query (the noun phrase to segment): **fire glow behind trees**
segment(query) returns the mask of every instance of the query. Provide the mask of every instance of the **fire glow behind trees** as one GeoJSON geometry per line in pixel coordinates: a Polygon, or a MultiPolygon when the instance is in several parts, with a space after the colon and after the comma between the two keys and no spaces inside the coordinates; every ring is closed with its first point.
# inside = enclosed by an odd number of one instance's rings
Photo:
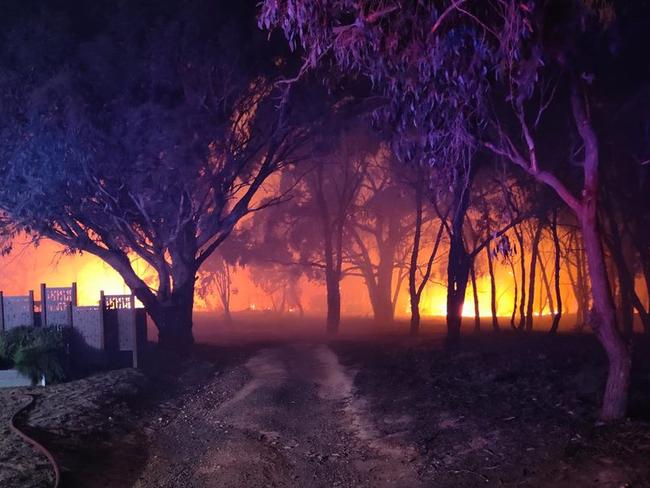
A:
{"type": "Polygon", "coordinates": [[[202,0],[152,3],[102,1],[87,5],[80,1],[54,6],[14,5],[0,22],[0,224],[7,243],[25,234],[36,241],[51,239],[69,251],[94,255],[112,267],[145,307],[158,329],[161,346],[188,353],[192,342],[192,313],[196,298],[223,307],[227,321],[236,324],[240,309],[326,315],[326,331],[337,333],[343,315],[371,315],[377,328],[407,314],[412,336],[421,332],[421,316],[445,315],[448,346],[459,347],[463,317],[474,317],[473,330],[481,330],[480,314],[491,315],[491,329],[531,332],[536,315],[552,315],[553,334],[567,312],[576,312],[576,325],[590,324],[607,353],[610,367],[601,415],[607,421],[625,416],[632,360],[627,340],[633,335],[635,318],[650,333],[649,119],[648,72],[635,58],[644,35],[633,21],[635,9],[622,1],[462,0],[264,0],[260,4],[202,0]]]}

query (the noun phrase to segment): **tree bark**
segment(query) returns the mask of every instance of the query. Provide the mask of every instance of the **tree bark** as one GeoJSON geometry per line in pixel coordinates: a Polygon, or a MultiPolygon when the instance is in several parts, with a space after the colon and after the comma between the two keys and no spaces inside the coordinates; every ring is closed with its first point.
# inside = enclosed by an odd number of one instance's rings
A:
{"type": "Polygon", "coordinates": [[[394,318],[393,293],[393,277],[395,266],[395,260],[396,252],[399,242],[401,222],[398,218],[390,215],[388,223],[388,230],[387,239],[379,244],[379,262],[377,268],[377,293],[374,310],[376,322],[380,324],[388,324],[393,322],[394,318]]]}
{"type": "Polygon", "coordinates": [[[450,249],[448,271],[447,316],[447,343],[449,347],[454,348],[458,346],[460,342],[460,333],[462,321],[462,315],[471,264],[469,256],[465,250],[462,237],[452,238],[450,249]]]}
{"type": "Polygon", "coordinates": [[[147,312],[152,319],[159,332],[159,347],[177,356],[183,357],[190,354],[194,341],[192,331],[193,322],[192,317],[197,262],[192,259],[193,253],[192,245],[182,250],[176,249],[171,255],[173,263],[172,267],[173,289],[168,280],[163,280],[159,270],[160,284],[158,293],[154,294],[134,270],[127,255],[123,252],[103,250],[94,253],[110,265],[120,274],[131,291],[143,304],[147,312]]]}
{"type": "Polygon", "coordinates": [[[320,214],[324,245],[325,272],[327,303],[326,331],[330,334],[335,334],[339,331],[341,311],[340,282],[341,276],[341,253],[343,226],[343,222],[338,222],[336,229],[336,236],[334,236],[332,223],[329,209],[323,188],[323,166],[318,166],[316,173],[316,177],[314,186],[320,214]],[[333,240],[336,237],[336,252],[333,240]]]}
{"type": "MultiPolygon", "coordinates": [[[[469,258],[463,250],[454,252],[459,255],[453,257],[455,264],[448,269],[448,285],[447,308],[447,345],[451,348],[457,348],[460,343],[460,334],[462,322],[462,315],[466,291],[469,278],[470,265],[469,258]]],[[[450,260],[452,257],[450,251],[450,260]]]]}
{"type": "Polygon", "coordinates": [[[415,200],[416,208],[414,236],[409,269],[409,290],[411,317],[410,322],[410,335],[417,335],[420,327],[420,311],[419,306],[420,300],[420,296],[417,292],[416,273],[417,273],[419,252],[421,237],[423,214],[423,198],[421,185],[417,185],[415,191],[415,200]]]}
{"type": "Polygon", "coordinates": [[[548,303],[550,314],[554,316],[555,314],[555,301],[553,297],[554,293],[551,289],[550,281],[546,270],[546,266],[543,259],[540,256],[539,263],[542,281],[544,288],[546,292],[546,298],[541,302],[542,293],[539,294],[541,303],[539,309],[541,314],[548,303]]]}
{"type": "Polygon", "coordinates": [[[340,321],[341,299],[340,295],[339,278],[332,269],[326,271],[327,308],[326,329],[328,333],[335,334],[338,332],[340,321]]]}
{"type": "Polygon", "coordinates": [[[540,221],[535,231],[531,246],[531,259],[529,271],[529,281],[528,302],[526,312],[526,319],[525,326],[526,332],[532,332],[533,328],[533,314],[535,290],[536,278],[536,268],[539,251],[539,243],[541,236],[542,227],[542,222],[540,221]]]}
{"type": "Polygon", "coordinates": [[[616,315],[607,276],[601,237],[597,222],[599,185],[598,181],[599,165],[598,139],[590,120],[583,93],[579,89],[580,82],[576,77],[571,84],[570,102],[576,129],[583,144],[583,186],[578,198],[554,175],[538,166],[537,153],[533,136],[527,123],[522,104],[519,104],[517,113],[522,134],[526,142],[528,154],[527,161],[515,150],[496,150],[497,154],[507,155],[513,162],[533,176],[538,181],[551,187],[576,215],[580,225],[585,251],[588,273],[590,278],[593,307],[590,323],[608,357],[609,365],[607,380],[602,404],[601,417],[605,421],[621,419],[625,416],[630,382],[631,354],[616,326],[616,315]]]}
{"type": "Polygon", "coordinates": [[[585,145],[583,195],[580,207],[573,209],[578,213],[588,266],[593,300],[592,327],[605,350],[609,361],[608,375],[602,404],[601,417],[605,421],[622,419],[626,414],[630,381],[631,363],[631,353],[617,329],[615,311],[607,279],[602,242],[597,222],[598,174],[599,157],[597,139],[583,106],[582,97],[575,91],[572,95],[572,105],[578,131],[585,145]]]}
{"type": "Polygon", "coordinates": [[[159,305],[148,311],[159,332],[159,347],[175,354],[185,355],[189,353],[194,342],[192,331],[193,322],[192,317],[194,294],[194,280],[192,279],[180,285],[175,287],[168,297],[161,299],[159,305]]]}
{"type": "Polygon", "coordinates": [[[463,181],[455,190],[454,201],[454,213],[450,233],[450,243],[447,270],[447,346],[452,349],[457,348],[460,344],[460,335],[462,320],[462,314],[471,263],[471,258],[466,249],[463,237],[463,230],[466,213],[469,205],[469,197],[471,182],[467,183],[463,181]]]}
{"type": "Polygon", "coordinates": [[[470,274],[472,286],[474,307],[474,332],[476,333],[480,332],[480,319],[479,302],[477,286],[475,268],[474,263],[472,263],[470,267],[470,274]]]}
{"type": "Polygon", "coordinates": [[[525,315],[526,303],[526,269],[525,262],[524,239],[523,232],[519,229],[515,228],[514,231],[519,244],[520,252],[521,287],[520,285],[521,293],[519,308],[519,314],[520,316],[518,328],[520,330],[524,330],[526,314],[525,315]]]}
{"type": "Polygon", "coordinates": [[[493,259],[490,242],[488,242],[486,246],[487,261],[488,265],[488,269],[490,280],[490,295],[491,305],[492,323],[492,327],[495,332],[500,330],[498,321],[497,312],[496,289],[496,283],[493,263],[493,259]]]}
{"type": "Polygon", "coordinates": [[[633,334],[633,322],[634,318],[633,313],[634,308],[638,313],[645,333],[650,332],[650,315],[644,306],[635,290],[635,278],[628,265],[624,253],[622,240],[617,221],[613,213],[611,208],[607,207],[607,213],[611,237],[607,242],[614,261],[616,266],[619,283],[619,291],[621,303],[621,312],[623,331],[630,338],[633,334]]]}
{"type": "Polygon", "coordinates": [[[226,324],[231,324],[232,322],[232,317],[229,305],[228,305],[224,307],[224,320],[226,324]]]}
{"type": "Polygon", "coordinates": [[[580,218],[583,237],[590,275],[594,306],[591,321],[592,328],[606,351],[609,362],[609,368],[601,415],[604,420],[621,419],[626,413],[630,379],[631,357],[629,349],[616,329],[615,320],[615,312],[606,273],[603,253],[595,216],[586,213],[580,218]]]}
{"type": "Polygon", "coordinates": [[[557,219],[558,215],[557,208],[554,210],[551,224],[551,228],[554,246],[554,284],[555,288],[557,309],[554,315],[552,324],[549,333],[554,334],[558,331],[559,325],[562,315],[563,302],[562,301],[560,281],[560,259],[561,255],[560,244],[557,226],[557,219]]]}
{"type": "Polygon", "coordinates": [[[511,257],[509,257],[508,260],[510,264],[511,269],[513,278],[514,291],[513,296],[513,307],[511,316],[510,320],[511,330],[517,330],[517,327],[515,323],[517,309],[518,299],[518,284],[517,280],[515,267],[511,257]]]}
{"type": "Polygon", "coordinates": [[[588,301],[586,295],[586,275],[583,244],[576,240],[576,244],[579,246],[576,250],[577,276],[576,274],[578,296],[577,294],[578,306],[576,320],[576,330],[581,331],[586,323],[587,319],[588,301]]]}

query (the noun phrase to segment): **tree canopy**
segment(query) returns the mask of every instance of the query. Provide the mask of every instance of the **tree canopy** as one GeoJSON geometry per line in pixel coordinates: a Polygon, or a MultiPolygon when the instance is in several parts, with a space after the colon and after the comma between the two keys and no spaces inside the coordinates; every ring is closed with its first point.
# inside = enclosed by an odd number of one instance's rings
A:
{"type": "Polygon", "coordinates": [[[278,105],[274,83],[286,64],[285,53],[255,29],[251,7],[229,8],[204,2],[191,2],[182,8],[123,2],[113,11],[108,2],[74,13],[85,22],[106,22],[103,26],[85,33],[70,12],[45,9],[2,33],[0,89],[4,100],[1,124],[0,205],[7,218],[9,232],[24,231],[59,242],[72,250],[94,253],[115,268],[146,307],[160,328],[161,338],[177,335],[178,321],[191,328],[191,306],[196,271],[246,214],[270,203],[253,198],[267,177],[288,161],[291,153],[302,141],[300,129],[292,123],[286,98],[278,105]],[[157,272],[158,284],[152,291],[137,275],[130,263],[137,256],[157,272]]]}

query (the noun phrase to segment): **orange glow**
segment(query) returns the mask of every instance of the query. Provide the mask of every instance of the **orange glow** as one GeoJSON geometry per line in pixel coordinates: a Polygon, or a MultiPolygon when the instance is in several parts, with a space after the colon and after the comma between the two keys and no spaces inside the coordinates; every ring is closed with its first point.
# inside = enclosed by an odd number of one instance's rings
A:
{"type": "MultiPolygon", "coordinates": [[[[77,283],[79,305],[97,305],[102,290],[107,294],[127,294],[131,292],[119,274],[100,259],[90,254],[64,254],[62,247],[51,241],[44,240],[36,247],[20,240],[16,243],[14,252],[7,256],[0,258],[0,266],[3,270],[0,280],[0,290],[9,295],[24,295],[30,290],[34,291],[37,299],[39,299],[40,283],[45,283],[51,287],[68,286],[73,282],[77,283]]],[[[134,261],[134,268],[147,282],[151,282],[151,274],[139,261],[134,261]]]]}
{"type": "MultiPolygon", "coordinates": [[[[101,289],[107,294],[126,294],[130,291],[118,273],[98,258],[89,254],[62,254],[62,247],[50,241],[43,241],[37,248],[24,242],[16,244],[14,251],[8,256],[0,257],[0,290],[7,295],[24,295],[30,290],[34,290],[36,299],[40,299],[39,284],[44,283],[51,287],[68,286],[73,282],[77,282],[78,300],[81,305],[97,304],[101,289]]],[[[295,303],[284,303],[281,291],[272,296],[256,285],[255,276],[269,271],[253,266],[232,270],[232,287],[238,291],[231,296],[230,308],[234,312],[246,310],[258,313],[280,307],[289,313],[299,310],[295,303]]],[[[341,282],[342,315],[372,318],[372,310],[367,287],[362,277],[349,275],[341,282]]],[[[432,277],[421,298],[421,315],[446,317],[447,290],[444,281],[444,260],[438,270],[439,275],[432,277]]],[[[322,317],[327,313],[326,291],[323,282],[301,278],[299,287],[301,304],[307,314],[322,317]]],[[[495,267],[497,315],[508,318],[513,311],[514,283],[510,269],[498,262],[495,267]]],[[[484,264],[479,261],[479,269],[477,279],[480,316],[487,317],[491,314],[490,283],[484,264]]],[[[550,307],[543,284],[538,280],[536,287],[536,296],[534,310],[536,316],[550,315],[550,307]]],[[[407,282],[403,279],[396,309],[398,319],[408,319],[410,312],[407,282]]],[[[195,296],[195,311],[219,311],[223,308],[216,294],[205,299],[195,296]]],[[[140,260],[134,260],[133,264],[137,272],[152,288],[156,288],[155,274],[140,260]]],[[[468,285],[462,316],[470,318],[474,316],[474,303],[471,281],[468,285]]],[[[564,297],[564,311],[575,309],[575,301],[566,275],[561,285],[568,291],[564,297]]],[[[521,288],[517,297],[521,299],[521,288]]]]}

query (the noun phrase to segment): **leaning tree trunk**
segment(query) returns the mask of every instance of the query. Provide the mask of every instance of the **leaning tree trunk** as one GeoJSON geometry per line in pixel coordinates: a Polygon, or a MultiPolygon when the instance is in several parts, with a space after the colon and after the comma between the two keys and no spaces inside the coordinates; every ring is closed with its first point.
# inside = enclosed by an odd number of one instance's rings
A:
{"type": "Polygon", "coordinates": [[[542,281],[546,294],[546,298],[542,301],[543,294],[539,292],[540,302],[539,310],[541,314],[548,303],[550,314],[554,316],[555,314],[555,305],[554,294],[551,289],[550,282],[544,261],[541,257],[539,260],[542,281]]]}
{"type": "Polygon", "coordinates": [[[420,296],[418,293],[418,287],[416,281],[416,277],[418,266],[418,260],[421,237],[423,214],[423,198],[421,185],[417,185],[415,192],[416,213],[414,235],[409,270],[409,281],[408,285],[409,291],[411,316],[410,323],[410,335],[417,335],[420,327],[420,296]]]}
{"type": "Polygon", "coordinates": [[[616,314],[607,278],[603,248],[597,220],[598,210],[598,168],[599,164],[598,141],[583,105],[583,100],[578,92],[574,90],[572,94],[572,106],[577,128],[584,143],[584,162],[583,166],[584,178],[581,204],[572,203],[580,223],[591,285],[591,291],[593,306],[591,325],[606,352],[609,363],[607,380],[602,405],[601,416],[602,420],[611,420],[622,419],[626,414],[630,382],[631,362],[631,352],[616,327],[616,314]]]}
{"type": "Polygon", "coordinates": [[[584,215],[580,216],[580,221],[591,284],[593,298],[592,327],[596,335],[605,349],[609,362],[609,368],[602,409],[602,418],[606,420],[619,419],[625,415],[627,404],[630,379],[631,357],[629,349],[617,330],[616,325],[615,311],[608,283],[603,252],[595,215],[589,215],[587,208],[584,215]]]}

